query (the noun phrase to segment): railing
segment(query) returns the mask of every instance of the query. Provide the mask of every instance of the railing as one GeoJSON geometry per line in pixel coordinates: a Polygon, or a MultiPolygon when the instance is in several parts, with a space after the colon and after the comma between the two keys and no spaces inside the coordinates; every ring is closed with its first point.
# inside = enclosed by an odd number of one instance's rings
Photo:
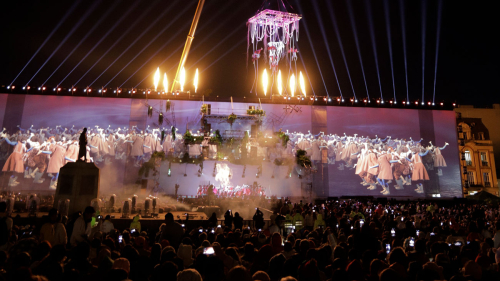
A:
{"type": "Polygon", "coordinates": [[[466,162],[467,167],[468,166],[472,166],[472,162],[473,161],[469,160],[467,161],[466,162]]]}
{"type": "Polygon", "coordinates": [[[490,164],[486,161],[481,161],[483,167],[488,167],[489,165],[490,164]]]}

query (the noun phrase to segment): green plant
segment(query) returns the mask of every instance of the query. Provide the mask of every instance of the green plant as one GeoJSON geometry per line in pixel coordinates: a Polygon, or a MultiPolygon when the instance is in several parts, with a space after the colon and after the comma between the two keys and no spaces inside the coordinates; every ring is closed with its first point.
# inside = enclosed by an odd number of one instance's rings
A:
{"type": "Polygon", "coordinates": [[[202,104],[200,111],[200,114],[208,114],[208,105],[206,104],[202,104]]]}
{"type": "Polygon", "coordinates": [[[184,135],[183,138],[185,145],[194,144],[199,144],[202,142],[203,138],[202,136],[194,136],[189,132],[191,131],[187,130],[184,135]]]}
{"type": "Polygon", "coordinates": [[[238,116],[233,113],[231,113],[228,117],[228,122],[232,125],[237,118],[237,117],[238,116]]]}
{"type": "Polygon", "coordinates": [[[138,172],[139,176],[143,176],[148,177],[151,170],[153,170],[153,175],[156,176],[158,172],[158,168],[160,167],[162,160],[163,162],[166,158],[165,154],[163,151],[157,152],[157,151],[152,154],[150,159],[146,162],[143,163],[138,172]]]}
{"type": "Polygon", "coordinates": [[[265,111],[261,109],[247,109],[247,114],[250,115],[260,115],[265,116],[265,111]]]}
{"type": "Polygon", "coordinates": [[[300,150],[299,148],[296,153],[296,164],[302,167],[306,168],[310,168],[312,165],[312,163],[309,156],[307,156],[307,152],[304,150],[300,150]]]}
{"type": "Polygon", "coordinates": [[[280,138],[282,142],[282,146],[285,147],[286,147],[288,142],[290,139],[288,135],[281,131],[281,129],[280,130],[277,134],[279,138],[280,138]]]}

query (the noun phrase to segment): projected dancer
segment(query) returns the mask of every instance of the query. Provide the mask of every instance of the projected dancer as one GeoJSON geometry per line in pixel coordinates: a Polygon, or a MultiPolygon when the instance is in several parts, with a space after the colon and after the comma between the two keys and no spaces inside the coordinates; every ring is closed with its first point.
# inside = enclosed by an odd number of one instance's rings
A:
{"type": "MultiPolygon", "coordinates": [[[[416,151],[412,156],[411,160],[407,158],[407,160],[413,164],[412,172],[412,176],[411,178],[413,182],[418,181],[424,181],[429,180],[428,172],[427,171],[423,163],[422,162],[422,157],[427,155],[430,151],[431,150],[426,150],[426,152],[424,153],[419,152],[419,148],[417,145],[416,151]]],[[[423,184],[424,183],[418,183],[417,185],[417,189],[414,190],[418,193],[424,193],[423,184]]]]}
{"type": "MultiPolygon", "coordinates": [[[[22,142],[22,137],[18,136],[16,141],[11,141],[5,137],[4,139],[10,146],[15,146],[13,151],[7,160],[3,167],[2,172],[24,173],[24,167],[23,158],[26,152],[26,147],[24,142],[22,142]]],[[[17,180],[18,176],[13,174],[9,179],[8,187],[18,186],[19,182],[17,180]]]]}
{"type": "Polygon", "coordinates": [[[86,149],[88,141],[87,140],[87,128],[84,128],[79,138],[79,147],[78,160],[81,161],[87,162],[87,153],[86,149]]]}
{"type": "Polygon", "coordinates": [[[378,164],[370,167],[370,169],[379,167],[377,178],[376,176],[377,181],[383,188],[384,189],[380,192],[384,195],[390,195],[389,184],[393,179],[393,177],[391,163],[395,163],[399,161],[397,160],[389,160],[391,154],[387,154],[384,150],[384,152],[378,153],[379,154],[377,158],[378,164]]]}
{"type": "Polygon", "coordinates": [[[441,153],[441,149],[442,151],[446,146],[450,145],[447,143],[442,147],[437,147],[432,145],[432,142],[430,142],[431,145],[433,149],[434,157],[434,167],[438,167],[438,171],[437,175],[440,176],[442,176],[443,175],[441,167],[445,167],[447,166],[444,158],[441,153]]]}

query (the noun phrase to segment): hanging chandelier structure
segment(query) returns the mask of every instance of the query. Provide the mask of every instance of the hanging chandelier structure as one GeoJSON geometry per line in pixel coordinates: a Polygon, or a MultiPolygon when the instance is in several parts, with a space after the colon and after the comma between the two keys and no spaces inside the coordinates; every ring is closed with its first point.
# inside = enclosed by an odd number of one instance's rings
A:
{"type": "MultiPolygon", "coordinates": [[[[249,19],[247,23],[248,30],[247,35],[247,57],[250,50],[250,45],[252,45],[252,60],[255,71],[255,80],[252,86],[257,92],[258,61],[261,56],[261,51],[263,51],[264,59],[270,70],[271,82],[277,78],[281,62],[285,61],[285,63],[288,67],[289,76],[296,72],[296,64],[298,50],[296,46],[299,36],[299,21],[302,17],[301,15],[284,11],[280,11],[265,9],[249,19]],[[295,64],[294,69],[291,65],[295,64]]],[[[286,69],[283,65],[281,68],[286,69]]]]}

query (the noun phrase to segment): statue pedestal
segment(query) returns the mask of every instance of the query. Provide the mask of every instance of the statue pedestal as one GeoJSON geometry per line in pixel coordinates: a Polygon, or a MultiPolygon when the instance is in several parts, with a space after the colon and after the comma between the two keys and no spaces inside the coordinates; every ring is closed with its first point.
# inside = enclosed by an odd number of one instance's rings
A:
{"type": "Polygon", "coordinates": [[[58,200],[65,199],[70,199],[69,210],[69,216],[78,211],[83,212],[86,206],[90,206],[91,200],[99,197],[99,168],[93,163],[88,163],[82,161],[70,162],[63,166],[60,170],[54,201],[54,207],[57,208],[58,200]]]}

